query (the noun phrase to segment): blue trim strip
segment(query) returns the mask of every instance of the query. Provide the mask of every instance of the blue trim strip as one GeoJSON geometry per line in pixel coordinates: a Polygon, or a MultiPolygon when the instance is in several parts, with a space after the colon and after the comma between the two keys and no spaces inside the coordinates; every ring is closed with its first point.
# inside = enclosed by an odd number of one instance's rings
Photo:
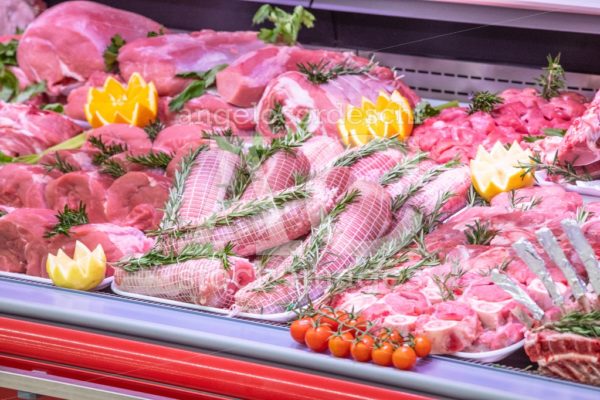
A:
{"type": "Polygon", "coordinates": [[[600,396],[600,389],[499,369],[492,368],[445,358],[433,357],[420,361],[414,372],[406,372],[334,358],[327,355],[313,353],[291,340],[286,329],[281,327],[187,310],[96,293],[87,293],[28,283],[0,277],[0,313],[63,323],[190,346],[216,353],[227,353],[336,374],[424,393],[466,399],[558,399],[597,400],[600,396]]]}

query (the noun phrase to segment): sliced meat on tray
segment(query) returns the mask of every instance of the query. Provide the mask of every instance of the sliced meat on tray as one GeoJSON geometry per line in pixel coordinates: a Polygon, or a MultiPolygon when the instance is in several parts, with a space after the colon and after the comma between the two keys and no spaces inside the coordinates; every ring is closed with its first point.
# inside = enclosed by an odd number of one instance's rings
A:
{"type": "Polygon", "coordinates": [[[45,190],[47,185],[52,179],[41,165],[12,164],[0,165],[0,204],[15,207],[40,208],[46,208],[45,190]]]}
{"type": "Polygon", "coordinates": [[[23,273],[28,275],[46,277],[45,263],[48,252],[48,243],[44,236],[57,222],[54,210],[33,208],[19,208],[0,218],[0,271],[23,273]]]}
{"type": "Polygon", "coordinates": [[[244,288],[236,294],[235,306],[236,311],[264,314],[272,314],[286,311],[290,305],[297,307],[320,298],[338,274],[350,267],[359,259],[368,255],[376,246],[376,242],[387,230],[391,222],[390,198],[380,185],[365,181],[357,181],[348,188],[349,192],[354,189],[361,191],[359,197],[344,210],[332,224],[331,233],[325,236],[319,250],[322,255],[316,261],[316,265],[309,265],[310,270],[290,271],[298,258],[306,257],[305,250],[309,247],[313,253],[311,243],[315,230],[306,240],[296,253],[292,255],[272,272],[268,273],[244,288]]]}
{"type": "Polygon", "coordinates": [[[93,223],[106,222],[107,220],[105,210],[106,192],[114,180],[107,175],[96,172],[88,172],[78,171],[65,174],[49,183],[46,187],[46,200],[49,207],[57,211],[62,211],[66,205],[72,209],[77,209],[81,201],[85,204],[89,222],[93,223]]]}
{"type": "Polygon", "coordinates": [[[118,288],[128,292],[194,304],[209,307],[226,308],[232,303],[233,297],[238,290],[254,279],[254,267],[248,260],[234,257],[230,259],[229,270],[224,267],[221,260],[213,259],[199,259],[132,272],[116,268],[115,275],[115,282],[118,288]]]}
{"type": "Polygon", "coordinates": [[[10,156],[15,156],[39,153],[49,147],[64,141],[81,132],[81,128],[63,115],[48,111],[43,111],[33,105],[25,104],[5,103],[0,100],[0,152],[10,156]]]}
{"type": "MultiPolygon", "coordinates": [[[[268,46],[243,55],[217,75],[217,88],[220,95],[228,102],[243,107],[249,107],[257,104],[269,82],[285,72],[298,70],[298,65],[303,64],[308,67],[310,63],[318,66],[321,62],[325,69],[332,68],[337,65],[342,64],[348,67],[360,68],[369,65],[369,60],[349,52],[338,52],[320,49],[316,50],[308,49],[296,46],[291,47],[283,46],[268,46]]],[[[388,68],[376,66],[369,72],[374,76],[383,79],[393,79],[393,72],[388,68]]]]}
{"type": "Polygon", "coordinates": [[[210,30],[203,30],[198,32],[175,34],[169,34],[140,39],[127,44],[121,48],[118,58],[120,70],[124,78],[128,79],[135,72],[140,73],[145,80],[154,82],[160,95],[173,95],[178,93],[186,87],[189,81],[185,79],[176,77],[176,74],[187,72],[204,72],[220,64],[230,64],[243,54],[265,46],[263,42],[257,38],[257,33],[249,31],[231,32],[218,32],[210,30]]]}
{"type": "Polygon", "coordinates": [[[284,132],[283,125],[277,122],[284,119],[288,127],[295,129],[301,120],[308,114],[308,130],[316,135],[324,135],[339,138],[337,122],[344,114],[346,105],[351,104],[356,106],[360,104],[363,98],[375,99],[381,90],[390,92],[398,90],[414,104],[419,98],[399,78],[389,79],[382,79],[365,74],[361,75],[342,75],[324,84],[319,85],[312,82],[303,73],[292,71],[280,75],[269,83],[257,107],[257,128],[260,133],[268,137],[281,136],[284,132]]]}
{"type": "Polygon", "coordinates": [[[151,31],[160,31],[161,25],[140,15],[88,1],[73,1],[59,4],[46,11],[27,27],[20,41],[17,56],[19,65],[32,81],[46,81],[49,89],[53,94],[58,94],[60,90],[73,84],[82,84],[93,72],[106,70],[103,55],[113,36],[119,34],[126,42],[145,37],[151,31]]]}
{"type": "Polygon", "coordinates": [[[203,132],[208,130],[208,126],[204,127],[199,125],[172,125],[160,131],[153,142],[153,151],[160,151],[174,154],[184,147],[192,145],[193,147],[198,147],[206,141],[203,138],[203,132]]]}
{"type": "Polygon", "coordinates": [[[171,182],[167,177],[150,172],[129,172],[115,180],[106,192],[106,215],[109,221],[118,225],[129,226],[143,230],[148,230],[157,228],[163,215],[164,206],[167,199],[171,182]]]}
{"type": "Polygon", "coordinates": [[[99,149],[91,143],[90,138],[94,138],[100,140],[105,146],[120,145],[126,150],[133,152],[146,153],[150,151],[152,147],[152,143],[145,131],[137,127],[124,124],[111,124],[102,127],[90,130],[87,135],[87,140],[81,148],[82,150],[91,151],[95,153],[100,153],[99,149]]]}

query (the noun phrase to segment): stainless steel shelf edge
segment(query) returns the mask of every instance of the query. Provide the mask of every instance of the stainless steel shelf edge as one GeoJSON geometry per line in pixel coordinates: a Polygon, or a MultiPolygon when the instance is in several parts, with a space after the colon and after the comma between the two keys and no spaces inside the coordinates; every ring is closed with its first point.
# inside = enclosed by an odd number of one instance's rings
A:
{"type": "Polygon", "coordinates": [[[40,285],[33,285],[0,278],[0,313],[68,324],[189,346],[216,353],[228,353],[288,365],[335,374],[430,394],[465,399],[483,399],[514,400],[544,398],[553,398],[586,400],[597,399],[600,391],[581,385],[560,382],[542,377],[530,376],[442,358],[429,358],[419,363],[415,372],[403,372],[373,365],[356,363],[310,352],[290,339],[285,328],[248,321],[229,318],[125,299],[115,296],[71,291],[40,285]]]}

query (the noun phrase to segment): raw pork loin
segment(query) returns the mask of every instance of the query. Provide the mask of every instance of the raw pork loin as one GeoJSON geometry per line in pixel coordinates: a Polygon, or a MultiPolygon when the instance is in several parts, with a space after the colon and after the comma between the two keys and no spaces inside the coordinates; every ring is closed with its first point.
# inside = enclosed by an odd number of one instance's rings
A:
{"type": "Polygon", "coordinates": [[[43,167],[38,165],[14,164],[0,165],[0,204],[15,207],[43,208],[47,207],[44,193],[46,186],[52,179],[47,173],[43,167]]]}
{"type": "Polygon", "coordinates": [[[40,0],[5,0],[0,3],[0,36],[5,35],[10,35],[14,33],[19,29],[24,29],[27,25],[33,21],[36,16],[46,8],[44,2],[40,0]]]}
{"type": "Polygon", "coordinates": [[[184,89],[188,80],[176,77],[175,74],[193,71],[202,72],[210,69],[220,64],[229,64],[246,52],[252,51],[264,46],[264,42],[258,39],[256,32],[217,32],[210,30],[203,30],[198,32],[162,35],[154,37],[140,39],[127,44],[121,48],[118,58],[120,69],[124,78],[128,79],[134,72],[140,73],[145,80],[154,82],[160,95],[175,95],[184,89]]]}
{"type": "Polygon", "coordinates": [[[126,149],[137,154],[140,153],[146,153],[150,151],[152,147],[152,143],[143,129],[125,124],[111,124],[88,131],[87,136],[88,140],[80,149],[96,153],[100,152],[88,141],[91,136],[100,139],[106,145],[119,145],[126,146],[126,149]]]}
{"type": "Polygon", "coordinates": [[[233,297],[240,287],[242,287],[254,279],[254,267],[248,260],[232,256],[230,269],[225,269],[220,260],[212,259],[203,259],[191,260],[176,264],[161,266],[153,269],[130,272],[120,269],[115,270],[115,282],[119,289],[134,293],[205,306],[209,307],[226,308],[232,303],[233,297]]]}
{"type": "Polygon", "coordinates": [[[146,36],[149,31],[160,31],[161,25],[143,16],[88,1],[72,1],[59,4],[47,10],[28,26],[20,41],[17,56],[19,65],[33,82],[45,80],[51,93],[57,94],[64,88],[74,83],[78,85],[86,80],[93,72],[105,70],[103,54],[114,35],[119,34],[128,42],[146,36]]]}
{"type": "Polygon", "coordinates": [[[43,111],[33,105],[6,103],[0,101],[0,152],[10,156],[15,156],[39,153],[49,147],[64,141],[81,132],[81,128],[65,117],[60,114],[48,111],[43,111]]]}
{"type": "Polygon", "coordinates": [[[48,209],[26,208],[19,208],[0,218],[0,271],[6,271],[44,277],[48,276],[45,270],[45,261],[49,250],[47,240],[42,236],[57,223],[55,212],[48,209]]]}

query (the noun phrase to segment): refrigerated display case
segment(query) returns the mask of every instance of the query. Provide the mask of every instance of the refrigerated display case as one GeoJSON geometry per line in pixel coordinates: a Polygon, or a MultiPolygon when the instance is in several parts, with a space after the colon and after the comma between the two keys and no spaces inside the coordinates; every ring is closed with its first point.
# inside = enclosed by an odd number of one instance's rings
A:
{"type": "MultiPolygon", "coordinates": [[[[452,398],[461,399],[598,399],[600,389],[540,374],[521,349],[501,361],[491,362],[461,359],[449,356],[431,356],[420,361],[413,371],[405,372],[314,353],[290,340],[286,323],[260,321],[185,308],[174,305],[119,296],[108,288],[95,292],[73,291],[16,277],[0,276],[0,389],[0,398],[51,398],[80,399],[173,398],[184,399],[241,398],[356,399],[361,398],[402,399],[452,398]]],[[[301,33],[300,41],[308,46],[351,50],[395,68],[421,97],[433,100],[467,100],[472,92],[484,90],[495,92],[511,87],[534,87],[539,68],[548,53],[562,53],[570,90],[589,97],[600,88],[600,67],[593,56],[600,53],[600,5],[584,1],[394,1],[314,0],[310,1],[270,1],[283,7],[301,4],[313,11],[319,21],[315,29],[301,33]]],[[[200,27],[227,30],[248,29],[257,1],[188,1],[136,0],[124,2],[106,0],[100,2],[150,17],[173,29],[192,30],[200,27]]],[[[60,3],[48,0],[48,6],[60,3]]]]}

